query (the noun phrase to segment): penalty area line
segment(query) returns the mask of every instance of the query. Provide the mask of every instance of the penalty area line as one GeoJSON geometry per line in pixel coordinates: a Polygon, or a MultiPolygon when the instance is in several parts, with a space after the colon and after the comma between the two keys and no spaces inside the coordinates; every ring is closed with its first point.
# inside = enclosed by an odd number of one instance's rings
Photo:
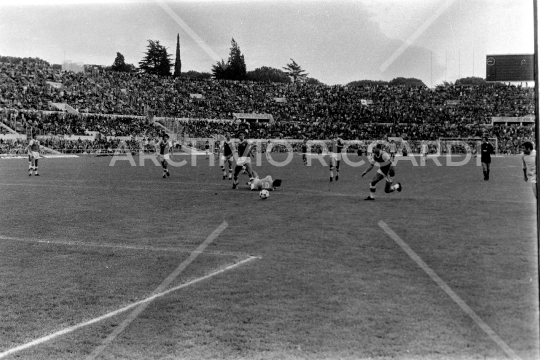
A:
{"type": "Polygon", "coordinates": [[[377,223],[402,249],[451,299],[489,336],[506,354],[509,358],[516,360],[522,360],[479,316],[442,280],[417,254],[382,220],[377,223]]]}
{"type": "MultiPolygon", "coordinates": [[[[0,235],[0,240],[28,243],[52,245],[80,247],[91,247],[108,249],[129,250],[137,250],[154,251],[158,252],[162,251],[184,253],[203,253],[203,251],[191,250],[186,248],[172,247],[165,247],[128,245],[104,243],[97,243],[89,242],[89,243],[65,240],[40,239],[30,238],[20,238],[0,235]]],[[[248,257],[252,255],[244,253],[227,251],[209,250],[204,249],[204,254],[218,256],[235,256],[248,257]]]]}
{"type": "Polygon", "coordinates": [[[43,337],[37,339],[25,344],[21,345],[0,353],[0,358],[4,358],[7,356],[46,342],[79,329],[96,323],[115,316],[138,306],[151,302],[156,299],[162,297],[171,293],[215,276],[245,264],[256,259],[260,259],[262,257],[250,256],[250,257],[239,262],[226,267],[222,269],[167,290],[153,295],[149,297],[126,306],[117,310],[108,313],[101,316],[73,326],[64,329],[43,337]]]}

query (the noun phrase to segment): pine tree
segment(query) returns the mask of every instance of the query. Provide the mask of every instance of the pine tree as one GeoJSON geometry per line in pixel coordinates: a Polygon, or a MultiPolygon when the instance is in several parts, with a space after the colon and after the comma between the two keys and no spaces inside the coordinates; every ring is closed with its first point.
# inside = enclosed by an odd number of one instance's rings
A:
{"type": "Polygon", "coordinates": [[[113,64],[111,68],[109,68],[113,71],[124,72],[132,72],[134,67],[131,63],[129,65],[125,63],[125,59],[123,55],[117,51],[117,55],[113,64]]]}
{"type": "Polygon", "coordinates": [[[218,79],[237,80],[244,80],[246,77],[246,66],[244,56],[241,52],[239,47],[233,37],[231,42],[231,46],[229,58],[227,64],[223,60],[217,62],[216,64],[212,66],[212,71],[214,78],[218,79]]]}
{"type": "Polygon", "coordinates": [[[227,76],[228,76],[227,71],[228,66],[227,63],[226,64],[222,58],[221,62],[218,61],[215,65],[212,66],[212,74],[215,79],[228,79],[227,76]]]}
{"type": "Polygon", "coordinates": [[[171,60],[170,56],[167,52],[167,48],[160,44],[159,41],[148,40],[149,44],[145,56],[139,63],[140,69],[150,74],[155,74],[165,76],[170,76],[171,60]]]}
{"type": "Polygon", "coordinates": [[[179,34],[177,34],[177,38],[176,55],[175,63],[174,68],[174,77],[180,77],[181,75],[181,66],[180,51],[179,34]]]}
{"type": "Polygon", "coordinates": [[[288,65],[282,69],[284,69],[286,74],[292,78],[294,83],[298,82],[302,82],[306,80],[308,73],[307,73],[302,69],[300,65],[299,65],[291,58],[292,63],[286,64],[288,65]]]}
{"type": "Polygon", "coordinates": [[[265,66],[256,69],[252,71],[247,72],[246,76],[246,80],[261,82],[271,82],[286,83],[290,83],[291,81],[290,77],[286,73],[281,70],[265,66]]]}
{"type": "Polygon", "coordinates": [[[239,47],[233,37],[231,44],[231,48],[229,57],[228,62],[228,66],[227,70],[228,74],[228,78],[232,80],[244,80],[246,76],[246,66],[244,56],[241,52],[239,47]]]}

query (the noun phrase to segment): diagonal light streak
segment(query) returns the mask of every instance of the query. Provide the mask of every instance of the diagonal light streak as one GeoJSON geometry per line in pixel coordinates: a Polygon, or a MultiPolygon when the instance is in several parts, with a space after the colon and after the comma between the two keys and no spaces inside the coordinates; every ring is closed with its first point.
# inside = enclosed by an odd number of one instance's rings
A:
{"type": "Polygon", "coordinates": [[[455,2],[455,0],[445,0],[433,14],[407,39],[405,41],[380,67],[379,69],[383,72],[397,59],[402,55],[404,51],[408,49],[417,39],[421,35],[455,2]]]}
{"type": "Polygon", "coordinates": [[[173,9],[172,9],[162,0],[157,0],[155,2],[183,29],[201,49],[206,52],[209,57],[218,62],[222,60],[202,38],[198,36],[196,32],[192,30],[190,26],[185,23],[176,13],[173,9]]]}

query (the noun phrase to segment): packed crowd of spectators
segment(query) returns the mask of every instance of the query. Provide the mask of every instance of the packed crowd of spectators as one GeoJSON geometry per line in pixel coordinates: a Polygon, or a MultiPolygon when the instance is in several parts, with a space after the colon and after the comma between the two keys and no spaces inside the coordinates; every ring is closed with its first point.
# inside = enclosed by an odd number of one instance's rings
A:
{"type": "MultiPolygon", "coordinates": [[[[106,72],[102,70],[92,70],[85,73],[63,72],[38,62],[17,63],[0,63],[0,117],[3,122],[20,131],[30,127],[42,135],[87,135],[94,132],[107,136],[157,136],[162,129],[152,123],[150,113],[157,117],[192,118],[179,124],[181,135],[197,138],[208,138],[228,131],[235,135],[242,130],[251,138],[327,139],[336,131],[345,139],[382,139],[394,136],[406,139],[427,140],[454,137],[479,137],[485,135],[498,138],[500,150],[511,152],[525,139],[532,139],[533,127],[489,125],[493,116],[528,116],[534,113],[533,88],[510,86],[451,86],[438,88],[393,86],[360,86],[354,87],[305,84],[262,83],[213,80],[178,79],[138,73],[106,72]],[[221,120],[233,118],[233,113],[268,113],[274,117],[275,123],[244,123],[221,120]],[[67,103],[76,111],[59,113],[49,103],[67,103]],[[211,122],[197,119],[217,119],[211,122]]],[[[0,134],[7,131],[0,127],[0,134]]]]}
{"type": "Polygon", "coordinates": [[[106,114],[142,115],[150,108],[156,116],[185,118],[232,119],[232,113],[269,113],[278,121],[318,122],[323,119],[333,122],[357,123],[468,123],[491,123],[491,116],[525,116],[533,113],[533,88],[510,86],[461,86],[439,87],[434,90],[424,87],[384,86],[358,86],[352,87],[305,84],[263,83],[216,80],[209,79],[203,80],[180,79],[140,73],[106,72],[102,70],[93,70],[86,73],[63,72],[39,63],[0,63],[0,107],[23,109],[50,110],[49,103],[66,103],[82,112],[106,114]],[[458,105],[448,105],[446,100],[459,101],[458,105]],[[371,100],[371,105],[362,104],[361,100],[371,100]],[[191,94],[199,94],[201,98],[192,97],[191,94]],[[276,98],[286,100],[278,103],[276,98]]]}
{"type": "MultiPolygon", "coordinates": [[[[50,153],[59,152],[63,154],[97,154],[110,155],[117,152],[126,153],[124,152],[139,153],[140,151],[147,152],[155,152],[156,148],[155,141],[151,138],[144,138],[141,140],[129,139],[131,140],[122,140],[114,138],[104,138],[97,140],[84,140],[80,139],[74,140],[67,140],[59,138],[42,138],[39,143],[46,148],[45,153],[50,153]]],[[[17,155],[26,155],[25,149],[28,144],[27,140],[18,139],[14,140],[6,140],[0,139],[0,154],[17,155]]]]}
{"type": "Polygon", "coordinates": [[[41,135],[73,135],[84,136],[96,132],[106,136],[148,136],[160,131],[156,125],[149,121],[144,117],[124,116],[118,117],[107,115],[88,114],[83,116],[75,114],[56,112],[28,111],[7,110],[0,110],[0,117],[5,124],[20,132],[25,132],[26,128],[30,127],[35,132],[41,135]]]}

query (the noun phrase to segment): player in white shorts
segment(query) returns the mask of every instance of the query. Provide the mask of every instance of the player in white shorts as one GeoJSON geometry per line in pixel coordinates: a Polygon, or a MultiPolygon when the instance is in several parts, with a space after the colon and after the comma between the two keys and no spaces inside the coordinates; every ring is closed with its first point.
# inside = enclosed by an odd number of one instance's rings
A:
{"type": "Polygon", "coordinates": [[[39,141],[36,139],[36,135],[35,132],[32,136],[32,138],[29,143],[25,150],[27,152],[29,161],[29,176],[31,176],[33,171],[35,174],[35,176],[39,176],[38,169],[38,159],[40,159],[40,150],[41,150],[39,141]]]}
{"type": "Polygon", "coordinates": [[[251,165],[251,157],[253,148],[252,144],[245,140],[245,136],[242,131],[239,135],[239,139],[238,150],[236,160],[236,164],[233,177],[233,189],[236,189],[238,185],[238,174],[242,171],[244,167],[251,179],[253,177],[251,165]]]}
{"type": "Polygon", "coordinates": [[[366,154],[368,158],[372,157],[373,151],[373,147],[374,147],[378,144],[376,143],[378,142],[374,141],[370,143],[367,148],[367,152],[366,154]]]}
{"type": "Polygon", "coordinates": [[[522,160],[523,166],[524,180],[532,184],[533,191],[536,198],[537,198],[537,183],[536,160],[536,151],[533,149],[534,147],[532,142],[525,142],[523,145],[524,150],[523,151],[522,160]]]}
{"type": "Polygon", "coordinates": [[[29,176],[31,176],[33,171],[35,172],[35,176],[39,176],[38,171],[38,160],[41,158],[40,153],[41,149],[39,141],[36,138],[36,134],[33,134],[31,139],[28,145],[25,150],[27,153],[29,157],[29,176]]]}
{"type": "Polygon", "coordinates": [[[339,177],[340,164],[342,157],[342,153],[344,145],[344,141],[339,137],[337,133],[334,133],[332,139],[330,149],[330,182],[334,181],[333,170],[335,166],[336,172],[335,180],[338,181],[339,177]]]}
{"type": "Polygon", "coordinates": [[[159,153],[158,158],[162,166],[164,172],[163,174],[163,178],[170,176],[170,173],[167,167],[168,163],[168,161],[170,158],[170,152],[172,148],[172,144],[169,140],[169,135],[165,133],[164,135],[163,133],[162,140],[156,145],[159,149],[159,153]]]}
{"type": "Polygon", "coordinates": [[[278,187],[281,185],[282,181],[281,179],[275,179],[274,181],[270,175],[260,180],[258,174],[254,171],[252,171],[253,177],[248,184],[250,186],[250,190],[254,191],[255,190],[259,190],[259,191],[264,189],[274,191],[276,187],[278,187]]]}
{"type": "Polygon", "coordinates": [[[391,159],[393,160],[395,159],[395,155],[397,151],[397,147],[395,142],[393,141],[395,140],[391,140],[391,141],[389,145],[389,150],[391,159]]]}
{"type": "Polygon", "coordinates": [[[232,180],[233,167],[232,169],[234,150],[233,152],[234,147],[233,143],[230,137],[230,133],[226,131],[225,135],[225,139],[219,149],[219,164],[221,169],[223,173],[223,180],[227,179],[227,170],[225,166],[228,163],[228,180],[232,180]]]}
{"type": "Polygon", "coordinates": [[[421,148],[421,156],[426,157],[428,152],[428,146],[426,142],[424,141],[422,141],[421,148]]]}
{"type": "Polygon", "coordinates": [[[401,183],[393,184],[395,173],[395,169],[389,154],[382,150],[382,144],[377,144],[373,149],[373,155],[369,160],[371,164],[369,168],[361,174],[363,178],[377,163],[379,168],[370,185],[370,195],[363,200],[374,200],[374,194],[376,190],[376,184],[380,181],[384,179],[386,180],[385,189],[386,194],[396,191],[401,192],[402,188],[401,183]]]}

